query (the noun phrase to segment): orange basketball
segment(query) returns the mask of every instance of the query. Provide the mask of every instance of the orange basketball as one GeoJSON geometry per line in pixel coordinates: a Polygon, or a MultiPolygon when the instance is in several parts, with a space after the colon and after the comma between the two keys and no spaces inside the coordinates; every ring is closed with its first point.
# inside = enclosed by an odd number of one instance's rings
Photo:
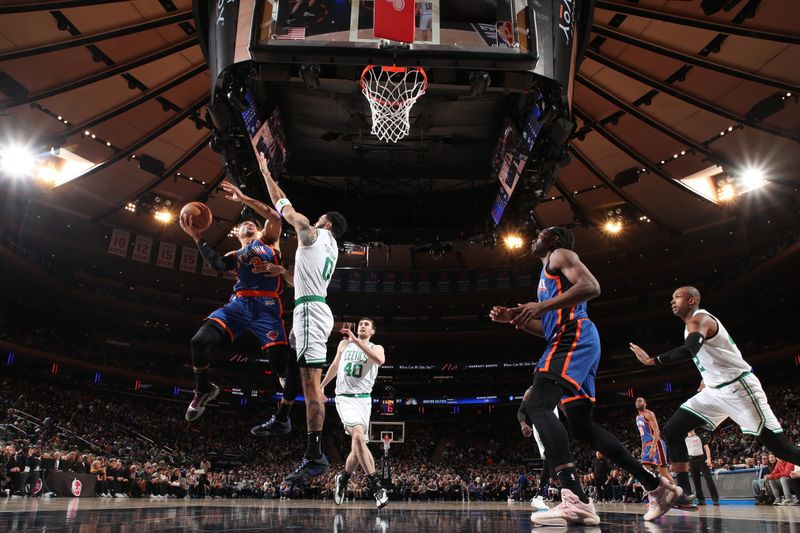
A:
{"type": "Polygon", "coordinates": [[[275,212],[271,211],[269,216],[265,220],[263,233],[263,237],[266,242],[271,243],[279,240],[281,232],[281,220],[279,215],[275,212]]]}
{"type": "Polygon", "coordinates": [[[192,217],[192,226],[199,231],[204,231],[210,227],[212,222],[212,214],[208,206],[201,202],[190,202],[181,208],[181,215],[187,214],[192,217]]]}

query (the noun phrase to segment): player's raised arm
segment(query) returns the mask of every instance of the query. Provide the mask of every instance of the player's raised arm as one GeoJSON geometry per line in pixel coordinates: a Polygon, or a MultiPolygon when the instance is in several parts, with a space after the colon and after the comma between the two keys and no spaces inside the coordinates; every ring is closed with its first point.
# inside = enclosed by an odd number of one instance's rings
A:
{"type": "Polygon", "coordinates": [[[221,187],[226,194],[225,198],[231,201],[239,202],[251,208],[262,217],[268,220],[272,217],[279,215],[272,207],[245,194],[237,187],[227,180],[221,183],[221,187]]]}
{"type": "Polygon", "coordinates": [[[317,229],[312,225],[307,217],[295,210],[285,194],[272,177],[267,165],[266,157],[258,151],[256,155],[267,186],[270,197],[278,213],[292,225],[297,233],[300,244],[304,246],[308,246],[314,243],[317,237],[317,229]]]}
{"type": "Polygon", "coordinates": [[[181,213],[179,224],[183,231],[187,233],[194,240],[201,255],[210,268],[216,271],[222,272],[226,272],[234,269],[236,262],[235,256],[228,254],[221,256],[203,239],[200,232],[193,225],[191,215],[181,213]]]}
{"type": "Polygon", "coordinates": [[[357,337],[350,329],[344,327],[340,332],[348,337],[344,340],[355,344],[364,352],[366,356],[374,361],[379,366],[385,364],[385,352],[383,346],[375,344],[371,346],[357,337]]]}

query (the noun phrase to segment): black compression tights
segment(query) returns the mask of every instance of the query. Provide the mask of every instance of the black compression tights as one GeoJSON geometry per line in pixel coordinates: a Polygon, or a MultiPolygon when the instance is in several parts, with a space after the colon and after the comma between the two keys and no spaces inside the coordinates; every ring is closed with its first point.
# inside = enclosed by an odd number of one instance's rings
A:
{"type": "MultiPolygon", "coordinates": [[[[545,447],[545,454],[556,472],[568,464],[575,462],[569,444],[568,434],[553,411],[565,393],[565,389],[559,384],[537,373],[535,377],[531,396],[527,403],[527,413],[537,430],[545,447]]],[[[588,443],[593,450],[599,451],[615,463],[633,474],[649,491],[658,487],[658,479],[644,469],[640,463],[625,449],[617,438],[593,422],[593,407],[590,403],[579,400],[568,404],[565,412],[573,438],[588,443]]]]}
{"type": "Polygon", "coordinates": [[[293,401],[301,392],[302,388],[299,368],[296,353],[292,348],[287,345],[278,345],[267,348],[265,351],[273,371],[280,377],[285,379],[285,383],[283,389],[283,396],[288,401],[293,401]]]}
{"type": "Polygon", "coordinates": [[[226,338],[226,333],[221,331],[219,327],[209,321],[205,321],[202,325],[191,339],[191,354],[193,367],[197,369],[202,369],[208,367],[211,360],[211,348],[222,343],[226,338]]]}

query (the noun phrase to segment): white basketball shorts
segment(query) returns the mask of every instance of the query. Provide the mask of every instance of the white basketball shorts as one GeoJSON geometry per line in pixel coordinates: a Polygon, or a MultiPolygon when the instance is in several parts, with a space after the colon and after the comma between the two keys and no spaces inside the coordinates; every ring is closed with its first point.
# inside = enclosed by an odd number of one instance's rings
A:
{"type": "Polygon", "coordinates": [[[335,400],[336,408],[345,430],[349,436],[351,427],[362,426],[366,442],[369,442],[369,425],[372,402],[370,395],[358,394],[360,395],[336,395],[335,400]]]}
{"type": "Polygon", "coordinates": [[[296,349],[297,357],[302,365],[303,357],[307,366],[323,366],[327,359],[327,349],[326,344],[333,327],[333,316],[327,304],[323,302],[312,301],[296,304],[294,309],[292,330],[290,342],[296,349]]]}
{"type": "Polygon", "coordinates": [[[729,417],[739,425],[743,433],[757,435],[765,428],[774,432],[782,432],[782,427],[770,408],[760,382],[755,375],[749,373],[720,388],[706,387],[681,405],[681,408],[690,412],[703,419],[709,429],[713,430],[729,417]]]}

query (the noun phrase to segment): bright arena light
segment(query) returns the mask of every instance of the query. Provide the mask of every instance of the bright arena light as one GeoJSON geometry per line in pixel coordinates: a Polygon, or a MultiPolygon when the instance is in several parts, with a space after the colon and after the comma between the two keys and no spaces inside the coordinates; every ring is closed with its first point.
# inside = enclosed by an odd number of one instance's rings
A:
{"type": "Polygon", "coordinates": [[[507,234],[504,238],[504,242],[507,248],[512,249],[517,249],[523,247],[523,239],[519,235],[513,234],[507,234]]]}
{"type": "Polygon", "coordinates": [[[740,177],[744,189],[748,191],[758,188],[764,185],[765,181],[765,174],[761,169],[755,168],[747,168],[740,177]]]}
{"type": "Polygon", "coordinates": [[[160,211],[156,211],[154,214],[155,219],[165,224],[171,222],[173,219],[173,215],[170,211],[162,210],[160,211]]]}
{"type": "Polygon", "coordinates": [[[736,191],[732,183],[726,183],[719,188],[717,196],[718,200],[722,202],[729,201],[734,199],[736,195],[736,191]]]}
{"type": "Polygon", "coordinates": [[[17,177],[31,175],[35,169],[37,160],[36,155],[30,148],[20,145],[14,144],[0,148],[0,167],[2,171],[12,176],[17,177]]]}
{"type": "Polygon", "coordinates": [[[621,232],[623,227],[621,221],[607,221],[604,227],[607,232],[613,234],[617,234],[621,232]]]}

